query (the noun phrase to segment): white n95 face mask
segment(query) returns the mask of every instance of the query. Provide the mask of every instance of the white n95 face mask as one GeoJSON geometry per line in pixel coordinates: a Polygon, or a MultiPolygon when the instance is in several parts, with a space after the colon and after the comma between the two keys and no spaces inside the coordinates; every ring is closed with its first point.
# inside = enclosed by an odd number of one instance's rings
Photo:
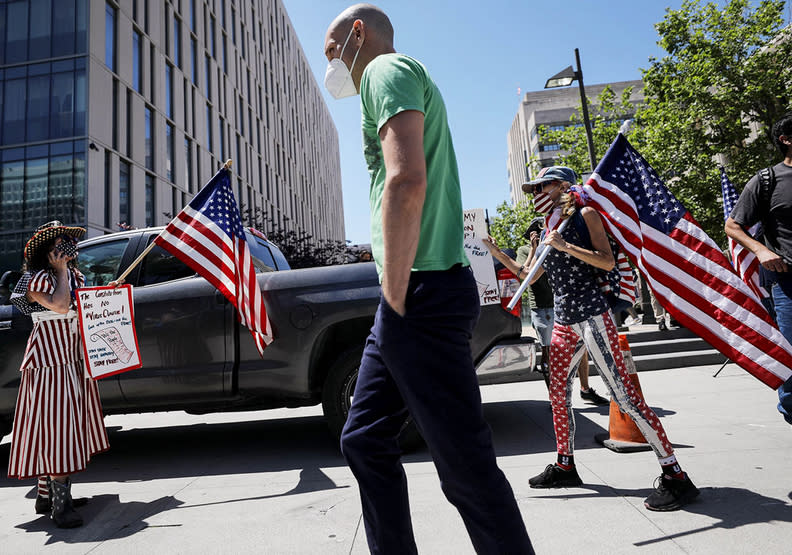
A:
{"type": "Polygon", "coordinates": [[[327,67],[324,83],[327,90],[335,99],[340,99],[356,95],[358,92],[353,81],[351,72],[354,66],[360,50],[359,48],[354,57],[351,68],[347,68],[341,57],[354,29],[354,27],[350,32],[342,48],[341,55],[337,58],[330,60],[327,67]]]}

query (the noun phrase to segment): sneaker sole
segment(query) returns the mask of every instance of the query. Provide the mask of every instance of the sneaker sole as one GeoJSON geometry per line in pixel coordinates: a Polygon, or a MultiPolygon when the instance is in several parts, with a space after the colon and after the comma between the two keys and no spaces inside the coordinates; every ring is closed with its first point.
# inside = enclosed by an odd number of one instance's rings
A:
{"type": "Polygon", "coordinates": [[[557,482],[551,485],[539,484],[529,484],[530,488],[537,489],[550,489],[559,488],[578,487],[583,485],[582,479],[578,481],[567,481],[557,482]]]}
{"type": "Polygon", "coordinates": [[[661,507],[654,507],[645,502],[644,504],[646,509],[657,512],[669,512],[679,510],[685,505],[690,503],[698,497],[701,492],[697,489],[689,492],[685,495],[677,500],[675,503],[661,507]]]}

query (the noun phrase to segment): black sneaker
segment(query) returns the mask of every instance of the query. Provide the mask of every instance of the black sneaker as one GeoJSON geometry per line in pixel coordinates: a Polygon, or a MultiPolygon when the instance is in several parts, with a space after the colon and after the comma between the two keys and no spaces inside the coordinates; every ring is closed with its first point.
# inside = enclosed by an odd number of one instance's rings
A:
{"type": "Polygon", "coordinates": [[[666,331],[668,328],[665,322],[666,321],[662,321],[658,322],[658,329],[661,331],[666,331]]]}
{"type": "Polygon", "coordinates": [[[531,488],[548,488],[571,487],[582,486],[582,481],[574,467],[570,470],[564,470],[556,464],[549,464],[542,473],[529,479],[529,484],[531,488]]]}
{"type": "Polygon", "coordinates": [[[593,387],[591,387],[586,391],[580,390],[580,395],[583,400],[591,404],[598,405],[606,405],[610,403],[609,400],[601,396],[595,391],[593,387]]]}
{"type": "Polygon", "coordinates": [[[684,505],[691,502],[698,496],[700,492],[685,473],[684,479],[678,479],[672,478],[662,475],[655,481],[655,491],[647,497],[644,503],[646,508],[653,511],[674,511],[679,509],[684,505]]]}

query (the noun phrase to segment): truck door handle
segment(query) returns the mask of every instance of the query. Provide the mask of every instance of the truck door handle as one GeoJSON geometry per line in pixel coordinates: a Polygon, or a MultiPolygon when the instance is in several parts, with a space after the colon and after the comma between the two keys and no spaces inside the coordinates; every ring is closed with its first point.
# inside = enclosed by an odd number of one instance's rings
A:
{"type": "Polygon", "coordinates": [[[11,329],[12,325],[12,322],[10,321],[4,321],[0,322],[0,330],[7,330],[11,329]]]}

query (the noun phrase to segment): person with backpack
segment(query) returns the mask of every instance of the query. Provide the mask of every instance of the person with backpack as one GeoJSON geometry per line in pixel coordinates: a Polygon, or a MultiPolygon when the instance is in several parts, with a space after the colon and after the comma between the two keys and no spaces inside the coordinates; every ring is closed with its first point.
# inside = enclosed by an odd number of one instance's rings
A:
{"type": "MultiPolygon", "coordinates": [[[[574,440],[575,424],[571,403],[573,384],[578,362],[586,349],[595,362],[612,397],[623,411],[632,418],[658,457],[662,472],[655,490],[644,502],[646,508],[655,511],[674,511],[698,497],[699,491],[678,463],[671,444],[657,416],[638,393],[629,377],[619,346],[617,329],[609,303],[597,279],[605,272],[609,281],[614,280],[615,259],[612,246],[599,215],[592,207],[582,206],[580,190],[571,191],[572,184],[576,182],[576,173],[568,167],[554,166],[543,171],[537,179],[523,185],[523,191],[532,195],[536,211],[548,214],[546,221],[547,231],[541,244],[550,249],[532,282],[547,274],[553,291],[555,320],[550,349],[550,392],[558,454],[556,463],[548,465],[542,473],[530,479],[529,484],[533,489],[582,486],[574,461],[574,440]],[[569,224],[559,231],[560,222],[570,218],[569,224]]],[[[522,279],[528,275],[537,258],[526,268],[505,256],[490,237],[485,242],[492,255],[522,279]]]]}
{"type": "MultiPolygon", "coordinates": [[[[788,341],[792,343],[792,258],[792,112],[789,112],[773,125],[772,134],[775,145],[783,157],[782,161],[770,167],[762,169],[748,181],[725,225],[725,231],[728,236],[755,254],[762,268],[764,281],[770,289],[775,310],[775,317],[781,332],[788,341]],[[758,222],[762,223],[763,233],[760,241],[754,238],[745,231],[758,222]]],[[[779,410],[792,425],[792,377],[779,388],[779,410]]]]}

